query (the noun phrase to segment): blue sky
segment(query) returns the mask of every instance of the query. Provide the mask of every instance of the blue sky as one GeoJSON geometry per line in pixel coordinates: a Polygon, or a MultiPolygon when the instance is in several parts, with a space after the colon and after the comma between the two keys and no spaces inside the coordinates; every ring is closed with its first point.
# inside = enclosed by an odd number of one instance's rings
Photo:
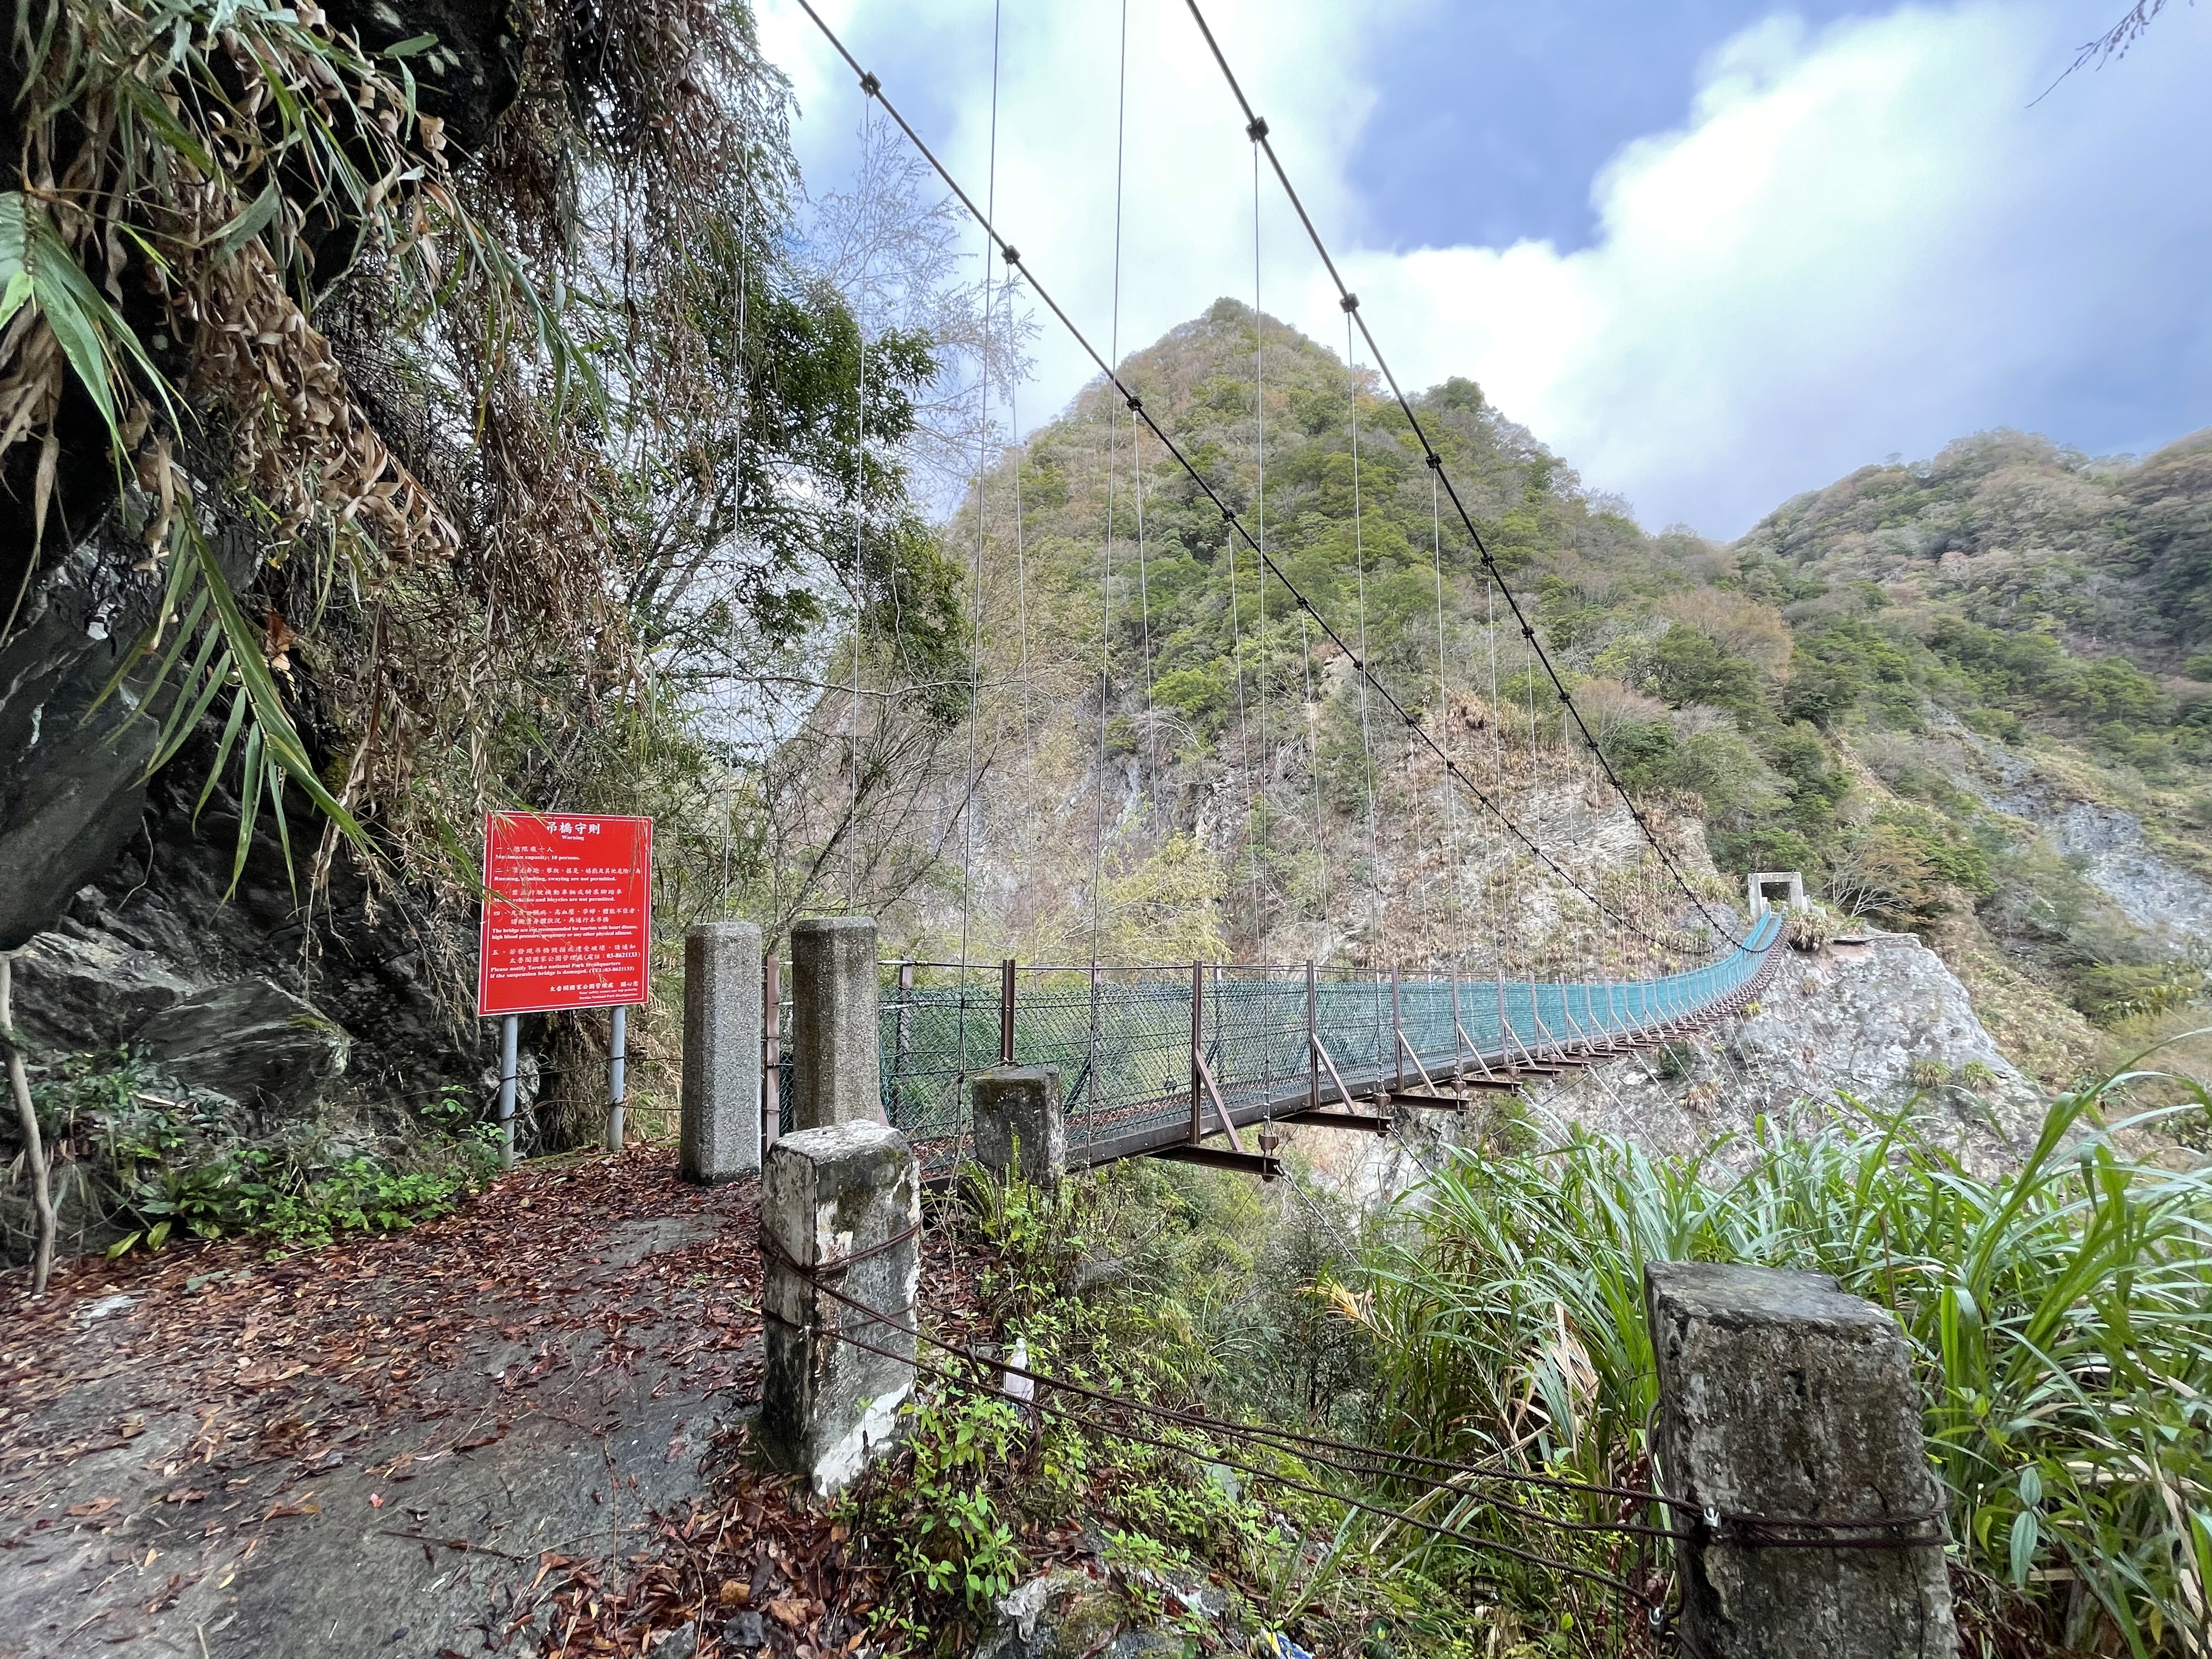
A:
{"type": "MultiPolygon", "coordinates": [[[[2052,87],[2080,45],[2116,18],[2120,0],[1775,8],[1732,0],[1537,5],[1417,0],[1213,0],[1206,12],[1401,376],[1418,386],[1465,373],[1600,489],[1625,495],[1641,520],[1733,537],[1789,495],[1893,453],[1928,455],[1954,436],[2001,424],[2041,431],[2096,453],[2145,451],[2212,421],[2212,6],[2174,5],[2129,57],[2052,87]]],[[[1088,330],[1135,348],[1224,294],[1254,297],[1254,202],[1249,145],[1181,0],[1128,0],[1128,106],[1119,299],[1112,270],[1117,0],[1003,0],[996,188],[1005,232],[1088,330]]],[[[980,192],[988,178],[992,0],[834,0],[824,11],[933,144],[980,192]]],[[[799,94],[799,154],[814,188],[835,188],[851,161],[861,99],[790,0],[761,0],[764,41],[799,94]]],[[[1286,210],[1270,191],[1259,203],[1261,303],[1341,349],[1342,318],[1286,210]]],[[[1018,413],[1024,429],[1061,409],[1085,379],[1076,351],[1047,333],[1018,413]]]]}

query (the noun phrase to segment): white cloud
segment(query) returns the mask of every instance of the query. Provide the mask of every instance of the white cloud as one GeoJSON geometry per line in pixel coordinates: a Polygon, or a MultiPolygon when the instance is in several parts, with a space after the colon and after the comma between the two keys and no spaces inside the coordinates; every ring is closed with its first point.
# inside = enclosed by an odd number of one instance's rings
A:
{"type": "MultiPolygon", "coordinates": [[[[1593,184],[1601,232],[1589,248],[1380,247],[1341,167],[1365,123],[1386,143],[1393,119],[1386,64],[1362,56],[1377,35],[1370,9],[1245,3],[1208,14],[1400,375],[1414,386],[1467,373],[1599,487],[1625,492],[1650,524],[1680,520],[1731,535],[1781,499],[1892,451],[1925,454],[1954,434],[1993,424],[2041,425],[2082,443],[2152,441],[2212,419],[2212,198],[2202,188],[2212,12],[2172,9],[2130,58],[2033,101],[2105,9],[2053,3],[1910,8],[1815,32],[1777,18],[1736,35],[1708,62],[1682,128],[1626,145],[1593,184]]],[[[1121,336],[1125,350],[1253,283],[1251,158],[1235,107],[1176,0],[1131,0],[1121,336]]],[[[1006,9],[996,185],[1003,230],[1103,348],[1110,320],[1115,7],[1006,9]]],[[[966,0],[927,9],[850,5],[836,21],[896,100],[943,123],[941,155],[980,190],[988,149],[989,5],[966,0]]],[[[770,51],[793,72],[808,112],[800,149],[819,174],[858,120],[859,96],[794,9],[772,0],[765,13],[770,51]]],[[[1340,349],[1343,319],[1271,183],[1263,188],[1263,301],[1340,349]]],[[[1024,425],[1064,404],[1089,366],[1054,334],[1045,336],[1024,425]]]]}
{"type": "MultiPolygon", "coordinates": [[[[1130,0],[1119,337],[1124,352],[1149,342],[1224,294],[1252,297],[1252,151],[1238,114],[1181,0],[1130,0]]],[[[995,190],[997,222],[1032,270],[1103,351],[1114,330],[1113,246],[1118,6],[1004,7],[995,190]]],[[[1356,69],[1363,20],[1346,7],[1215,3],[1207,13],[1250,86],[1267,88],[1267,107],[1293,117],[1278,127],[1277,143],[1323,222],[1340,228],[1358,218],[1335,160],[1365,119],[1376,94],[1356,69]]],[[[920,21],[916,9],[846,2],[823,14],[979,203],[990,188],[990,0],[937,0],[920,21]]],[[[851,76],[790,0],[764,0],[763,46],[791,75],[805,113],[796,138],[810,179],[832,182],[848,161],[861,103],[851,76]]],[[[1024,398],[1024,426],[1057,413],[1095,370],[1048,319],[1038,341],[1036,384],[1024,398]]],[[[1270,179],[1264,198],[1269,244],[1261,297],[1279,313],[1294,300],[1313,257],[1290,240],[1287,216],[1270,179]]]]}

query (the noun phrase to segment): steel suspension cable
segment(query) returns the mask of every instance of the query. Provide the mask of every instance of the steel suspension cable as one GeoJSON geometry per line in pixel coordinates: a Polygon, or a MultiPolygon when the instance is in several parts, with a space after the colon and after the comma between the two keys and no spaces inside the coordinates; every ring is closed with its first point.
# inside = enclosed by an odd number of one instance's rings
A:
{"type": "MultiPolygon", "coordinates": [[[[968,720],[968,767],[963,817],[962,882],[959,943],[961,997],[958,1018],[961,1067],[966,1069],[966,996],[972,899],[975,809],[978,787],[978,738],[981,722],[980,680],[984,610],[983,579],[990,426],[991,327],[993,302],[990,267],[994,251],[987,234],[982,252],[983,285],[982,347],[980,362],[978,450],[976,477],[975,544],[971,578],[971,653],[968,720]]],[[[994,205],[996,140],[1000,82],[1000,7],[994,0],[992,41],[987,202],[994,205]]]]}
{"type": "Polygon", "coordinates": [[[1302,711],[1307,731],[1307,762],[1314,812],[1314,844],[1316,864],[1320,919],[1326,928],[1329,917],[1328,866],[1319,766],[1319,703],[1316,701],[1310,650],[1310,634],[1304,611],[1299,612],[1304,696],[1302,711]]]}
{"type": "MultiPolygon", "coordinates": [[[[1231,1422],[1199,1411],[1156,1405],[1072,1378],[1000,1360],[987,1361],[964,1346],[904,1325],[904,1318],[921,1310],[911,1307],[891,1312],[874,1307],[811,1273],[810,1288],[871,1324],[916,1338],[920,1344],[981,1368],[1028,1381],[1037,1387],[1153,1419],[1173,1428],[1195,1430],[1326,1462],[1319,1454],[1333,1453],[1374,1465],[1394,1466],[1404,1479],[1427,1480],[1414,1470],[1438,1470],[1454,1478],[1647,1503],[1687,1516],[1703,1516],[1705,1505],[1652,1490],[1580,1480],[1565,1476],[1506,1470],[1430,1455],[1370,1446],[1300,1431],[1231,1422]]],[[[824,1329],[822,1334],[852,1341],[847,1331],[824,1329]]],[[[917,1362],[894,1354],[904,1364],[917,1362]]]]}
{"type": "MultiPolygon", "coordinates": [[[[1351,349],[1351,324],[1347,316],[1347,350],[1346,359],[1350,393],[1349,399],[1358,653],[1358,662],[1364,663],[1367,656],[1366,600],[1364,553],[1364,510],[1358,410],[1359,385],[1356,360],[1351,349]]],[[[1382,919],[1379,851],[1377,844],[1376,784],[1368,700],[1368,678],[1363,671],[1359,682],[1359,710],[1370,888],[1369,923],[1370,933],[1379,933],[1382,919]]]]}
{"type": "Polygon", "coordinates": [[[1253,820],[1257,817],[1256,797],[1246,702],[1237,563],[1243,554],[1234,537],[1226,539],[1232,630],[1232,667],[1237,703],[1241,765],[1247,786],[1248,808],[1243,850],[1248,870],[1248,884],[1251,904],[1254,957],[1261,955],[1257,854],[1253,842],[1253,820]]]}
{"type": "MultiPolygon", "coordinates": [[[[1255,687],[1261,763],[1255,805],[1260,854],[1263,859],[1269,849],[1267,798],[1274,771],[1274,755],[1267,736],[1267,638],[1266,526],[1265,507],[1266,446],[1264,360],[1264,313],[1261,307],[1261,185],[1257,145],[1253,147],[1253,234],[1255,454],[1256,479],[1254,507],[1256,544],[1261,565],[1256,575],[1257,636],[1255,687]]],[[[1267,959],[1264,933],[1255,940],[1255,957],[1267,959]]]]}
{"type": "MultiPolygon", "coordinates": [[[[1316,1497],[1482,1552],[1489,1552],[1615,1589],[1640,1607],[1650,1606],[1644,1592],[1626,1580],[1601,1570],[1558,1559],[1519,1547],[1478,1537],[1220,1453],[1206,1460],[1291,1491],[1316,1497]]],[[[1059,1381],[1042,1379],[1024,1367],[984,1359],[965,1349],[939,1342],[924,1334],[920,1340],[947,1352],[988,1377],[993,1371],[1156,1418],[1163,1413],[1136,1401],[1059,1381]]],[[[938,1382],[975,1395],[1003,1398],[1003,1386],[963,1376],[946,1366],[901,1354],[893,1348],[866,1341],[840,1328],[823,1333],[859,1350],[903,1364],[938,1382]]],[[[1192,1447],[1100,1421],[1050,1397],[1034,1403],[1040,1418],[1049,1415],[1110,1438],[1193,1458],[1199,1455],[1192,1447]]],[[[1468,1492],[1479,1504],[1512,1510],[1566,1531],[1643,1532],[1672,1538],[1673,1533],[1620,1523],[1600,1526],[1551,1520],[1541,1512],[1468,1492]]],[[[836,1300],[855,1308],[901,1334],[915,1334],[893,1320],[822,1286],[836,1300]]],[[[1281,1452],[1282,1449],[1249,1436],[1225,1431],[1224,1437],[1258,1449],[1281,1452]]],[[[1307,1460],[1331,1468],[1344,1468],[1324,1456],[1307,1460]]],[[[1231,1425],[1209,1425],[1219,1432],[1231,1425]]]]}
{"type": "MultiPolygon", "coordinates": [[[[1109,732],[1112,700],[1111,656],[1112,606],[1111,603],[1120,404],[1109,400],[1109,432],[1106,454],[1106,507],[1101,580],[1101,623],[1098,720],[1094,788],[1094,838],[1091,892],[1090,1033],[1086,1064],[1089,1073],[1095,1076],[1098,1030],[1097,975],[1103,917],[1103,866],[1109,732]]],[[[1117,362],[1126,121],[1127,4],[1122,0],[1120,19],[1109,333],[1109,356],[1117,362]]]]}
{"type": "MultiPolygon", "coordinates": [[[[863,248],[860,304],[854,311],[857,354],[854,433],[853,525],[856,603],[853,636],[853,690],[848,704],[848,740],[852,774],[849,835],[848,842],[848,914],[859,909],[860,848],[863,786],[859,730],[859,712],[861,698],[863,639],[866,617],[866,586],[863,530],[863,500],[866,486],[866,384],[867,275],[872,248],[863,248]]],[[[865,170],[872,133],[872,108],[864,98],[861,129],[862,166],[865,170]]]]}
{"type": "MultiPolygon", "coordinates": [[[[1340,305],[1356,322],[1375,362],[1425,453],[1425,464],[1437,474],[1485,568],[1497,572],[1497,563],[1444,467],[1443,459],[1380,349],[1353,292],[1348,288],[1268,137],[1268,125],[1255,112],[1196,0],[1185,2],[1247,122],[1247,130],[1262,150],[1338,293],[1340,305]]],[[[1541,647],[1527,614],[1500,576],[1499,589],[1562,703],[1571,716],[1585,744],[1684,894],[1729,942],[1741,947],[1747,942],[1714,921],[1711,908],[1695,890],[1650,827],[1576,707],[1565,684],[1541,647]]]]}
{"type": "MultiPolygon", "coordinates": [[[[1437,665],[1437,701],[1435,718],[1446,757],[1449,756],[1451,708],[1448,685],[1443,570],[1442,560],[1440,514],[1436,480],[1431,476],[1432,552],[1435,571],[1437,665]]],[[[1457,978],[1457,941],[1464,930],[1462,884],[1459,878],[1462,866],[1454,860],[1458,843],[1455,823],[1455,794],[1448,787],[1449,779],[1440,775],[1438,781],[1444,823],[1446,867],[1452,878],[1451,895],[1455,945],[1454,975],[1457,978]]]]}
{"type": "MultiPolygon", "coordinates": [[[[750,387],[745,354],[748,312],[750,256],[751,252],[755,191],[752,135],[752,81],[748,76],[739,99],[744,167],[741,174],[744,206],[738,230],[736,330],[732,366],[737,390],[732,450],[736,483],[733,522],[742,520],[744,508],[744,467],[745,422],[750,404],[750,387]]],[[[732,804],[726,796],[722,803],[723,832],[719,915],[728,921],[732,804]]]]}
{"type": "MultiPolygon", "coordinates": [[[[1480,785],[1455,765],[1428,738],[1419,721],[1374,672],[1363,653],[1354,655],[1343,637],[1304,595],[1287,573],[1261,550],[1249,529],[1061,306],[1022,261],[1018,249],[1002,236],[992,221],[884,92],[878,77],[863,69],[810,0],[797,2],[859,79],[861,88],[878,103],[960,203],[1000,242],[1001,259],[1026,274],[1030,289],[1116,393],[1152,433],[1198,490],[1219,514],[1235,539],[1240,539],[1258,556],[1264,573],[1274,574],[1327,637],[1353,660],[1354,668],[1400,722],[1435,750],[1453,777],[1566,885],[1588,901],[1593,896],[1579,880],[1559,865],[1480,785]]],[[[1232,560],[1232,607],[1237,603],[1232,560]]],[[[1651,938],[1662,949],[1679,948],[1651,938]]],[[[1443,488],[1451,495],[1449,478],[1443,488]]]]}
{"type": "Polygon", "coordinates": [[[1146,550],[1146,482],[1141,453],[1142,423],[1132,421],[1132,471],[1135,501],[1140,607],[1140,630],[1145,693],[1145,748],[1151,771],[1158,769],[1152,729],[1154,718],[1152,646],[1149,622],[1149,594],[1146,550]]]}
{"type": "Polygon", "coordinates": [[[1027,622],[1025,556],[1022,471],[1025,448],[1020,434],[1018,386],[1010,386],[1008,402],[1013,467],[1013,518],[1017,579],[1017,600],[1018,651],[1017,672],[1025,755],[1032,776],[1035,770],[1034,722],[1030,716],[1034,700],[1027,622]]]}

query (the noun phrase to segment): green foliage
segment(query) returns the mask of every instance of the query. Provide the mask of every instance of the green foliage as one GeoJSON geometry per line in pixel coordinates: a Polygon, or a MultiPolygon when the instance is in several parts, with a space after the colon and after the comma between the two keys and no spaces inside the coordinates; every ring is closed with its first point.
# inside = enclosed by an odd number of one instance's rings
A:
{"type": "Polygon", "coordinates": [[[1941,1058],[1934,1055],[1918,1055],[1907,1061],[1905,1073],[1905,1080],[1916,1090],[1926,1091],[1942,1086],[1950,1077],[1949,1068],[1941,1058]]]}
{"type": "MultiPolygon", "coordinates": [[[[1180,1425],[1109,1410],[1058,1392],[1035,1424],[999,1393],[997,1373],[955,1366],[965,1386],[928,1390],[908,1413],[907,1450],[862,1478],[842,1501],[854,1526],[891,1541],[896,1577],[879,1624],[917,1648],[945,1651],[988,1618],[991,1587],[1012,1581],[1040,1532],[1079,1528],[1103,1544],[1114,1606],[1096,1618],[1102,1642],[1118,1622],[1141,1621],[1210,1642],[1223,1633],[1170,1600],[1165,1588],[1215,1578],[1249,1595],[1240,1617],[1291,1632],[1316,1651],[1356,1650],[1364,1641],[1410,1656],[1511,1655],[1520,1621],[1496,1609],[1496,1580],[1414,1540],[1410,1548],[1355,1509],[1255,1477],[1252,1468],[1327,1488],[1341,1474],[1180,1425]]],[[[1050,1192],[966,1173],[960,1209],[984,1266],[977,1285],[1002,1352],[1025,1352],[1035,1370],[1152,1405],[1249,1421],[1357,1431],[1367,1427],[1369,1335],[1345,1314],[1354,1261],[1345,1212],[1320,1194],[1267,1193],[1234,1177],[1140,1160],[1072,1178],[1050,1192]]]]}
{"type": "Polygon", "coordinates": [[[499,1168],[499,1136],[456,1089],[432,1097],[402,1133],[380,1137],[373,1150],[343,1147],[310,1133],[260,1144],[244,1138],[236,1105],[224,1098],[182,1085],[128,1050],[64,1056],[33,1066],[33,1100],[48,1142],[80,1149],[64,1167],[82,1208],[121,1233],[106,1252],[112,1259],[141,1249],[157,1251],[180,1237],[258,1237],[278,1249],[316,1248],[349,1233],[401,1230],[450,1211],[463,1196],[481,1188],[499,1168]]]}
{"type": "Polygon", "coordinates": [[[1696,797],[1711,819],[1724,823],[1765,806],[1773,799],[1772,776],[1748,741],[1737,731],[1715,728],[1680,735],[1671,725],[1654,722],[1622,726],[1610,736],[1607,753],[1631,790],[1677,792],[1696,797]]]}
{"type": "MultiPolygon", "coordinates": [[[[1023,1559],[993,1493],[993,1477],[1005,1469],[1021,1435],[1022,1423],[1012,1405],[986,1392],[988,1382],[970,1376],[974,1389],[925,1392],[904,1412],[907,1462],[896,1516],[876,1516],[866,1498],[854,1502],[848,1511],[858,1526],[890,1540],[901,1590],[916,1606],[950,1602],[970,1623],[987,1622],[994,1602],[1015,1585],[1023,1559]]],[[[911,1639],[925,1635],[927,1627],[908,1620],[902,1632],[911,1639]]]]}
{"type": "Polygon", "coordinates": [[[1702,704],[1745,712],[1759,705],[1763,690],[1756,665],[1747,659],[1729,653],[1717,641],[1698,629],[1677,623],[1644,653],[1635,672],[1638,685],[1672,706],[1702,704]]]}
{"type": "Polygon", "coordinates": [[[489,1125],[476,1124],[445,1147],[398,1162],[366,1156],[344,1157],[326,1166],[283,1146],[237,1146],[190,1164],[160,1164],[135,1179],[120,1210],[133,1228],[108,1249],[111,1259],[143,1246],[157,1251],[179,1230],[204,1240],[240,1233],[266,1239],[276,1251],[320,1248],[349,1233],[400,1231],[451,1212],[460,1198],[481,1188],[499,1168],[498,1133],[489,1125]]]}
{"type": "Polygon", "coordinates": [[[2118,722],[2124,731],[2163,723],[2169,709],[2155,680],[2122,656],[2104,656],[2085,660],[2069,653],[2056,636],[2040,632],[2017,633],[1981,627],[1954,616],[1942,618],[1929,636],[1929,645],[1941,658],[1961,668],[1979,694],[2015,711],[2032,711],[2069,720],[2084,727],[2118,722]]]}
{"type": "Polygon", "coordinates": [[[1896,1315],[1911,1339],[1927,1401],[1927,1428],[1972,1595],[1993,1604],[1999,1583],[2044,1601],[2075,1644],[2105,1617],[2135,1654],[2178,1653],[2212,1556],[2212,1340],[2203,1315],[2212,1293],[2212,1189],[2203,1178],[2130,1161],[2095,1121],[2124,1087],[2118,1079],[2056,1103],[2018,1172],[1985,1180],[1915,1135],[1904,1120],[1870,1122],[1850,1105],[1833,1127],[1803,1139],[1764,1126],[1747,1141],[1696,1159],[1656,1161],[1626,1142],[1577,1136],[1561,1153],[1537,1158],[1459,1158],[1407,1200],[1408,1236],[1384,1237],[1370,1255],[1385,1423],[1404,1444],[1461,1458],[1505,1455],[1584,1479],[1616,1481],[1638,1465],[1655,1385],[1642,1309],[1642,1266],[1649,1260],[1723,1260],[1825,1272],[1896,1315]],[[1532,1398],[1544,1407],[1530,1442],[1516,1401],[1532,1398]],[[2069,1601],[2053,1589],[2070,1579],[2087,1593],[2069,1601]]]}
{"type": "Polygon", "coordinates": [[[2136,1018],[2167,1013],[2203,1000],[2208,988],[2203,969],[2187,962],[2161,962],[2151,963],[2090,963],[2074,970],[2069,976],[2075,1000],[2084,1013],[2100,1024],[2112,1025],[2136,1018]]]}

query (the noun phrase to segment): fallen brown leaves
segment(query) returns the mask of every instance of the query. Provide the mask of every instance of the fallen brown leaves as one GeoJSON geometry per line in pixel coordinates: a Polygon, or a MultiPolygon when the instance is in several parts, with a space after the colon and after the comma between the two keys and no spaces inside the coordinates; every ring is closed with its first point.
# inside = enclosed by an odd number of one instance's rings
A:
{"type": "MultiPolygon", "coordinates": [[[[882,1569],[819,1510],[723,1449],[710,1490],[648,1520],[641,1548],[635,1523],[539,1554],[511,1555],[489,1539],[430,1534],[416,1502],[456,1459],[501,1441],[528,1416],[606,1436],[602,1389],[577,1382],[651,1366],[653,1390],[742,1403],[757,1396],[761,1358],[757,1186],[750,1182],[706,1190],[681,1182],[664,1150],[526,1166],[458,1212],[404,1235],[362,1239],[271,1263],[250,1243],[228,1241],[137,1261],[70,1263],[45,1303],[19,1302],[0,1322],[0,1498],[27,1538],[48,1528],[111,1530],[153,1509],[223,1541],[208,1581],[223,1589],[266,1540],[264,1565],[302,1516],[374,1515],[433,1562],[475,1554],[511,1564],[496,1621],[483,1631],[503,1650],[644,1656],[686,1631],[697,1654],[817,1659],[860,1653],[885,1589],[882,1569]],[[112,1484],[70,1475],[77,1459],[137,1441],[147,1461],[112,1484]],[[78,1316],[121,1296],[134,1305],[87,1322],[78,1316]]],[[[941,1226],[923,1237],[932,1327],[966,1340],[987,1334],[971,1268],[941,1226]]],[[[668,1465],[693,1462],[708,1448],[682,1428],[666,1443],[668,1465]]],[[[186,1591],[149,1583],[157,1613],[186,1591]]]]}
{"type": "MultiPolygon", "coordinates": [[[[545,1627],[540,1652],[550,1659],[580,1659],[581,1656],[646,1656],[688,1634],[698,1659],[726,1659],[758,1653],[773,1659],[834,1659],[869,1648],[872,1614],[889,1589],[887,1571],[790,1477],[765,1472],[747,1460],[741,1434],[718,1446],[712,1490],[679,1514],[655,1516],[647,1547],[621,1563],[548,1554],[541,1577],[550,1587],[555,1615],[545,1627]]],[[[931,1328],[953,1340],[973,1342],[989,1334],[975,1268],[942,1226],[932,1225],[921,1237],[931,1328]]],[[[1049,1559],[1075,1538],[1054,1534],[1040,1554],[1049,1559]]]]}
{"type": "Polygon", "coordinates": [[[795,1492],[790,1479],[739,1465],[718,1482],[715,1498],[701,1500],[681,1516],[658,1517],[648,1549],[618,1565],[549,1555],[544,1565],[555,1612],[541,1651],[548,1656],[647,1655],[684,1632],[694,1639],[700,1659],[763,1650],[778,1659],[820,1659],[859,1650],[867,1640],[869,1614],[884,1593],[884,1571],[854,1557],[843,1528],[795,1492]]]}
{"type": "Polygon", "coordinates": [[[315,1253],[268,1262],[254,1243],[236,1239],[116,1264],[89,1258],[61,1267],[43,1302],[16,1298],[0,1334],[0,1490],[21,1490],[21,1478],[141,1435],[150,1414],[189,1411],[198,1427],[158,1466],[161,1477],[205,1485],[209,1474],[283,1461],[294,1478],[347,1461],[360,1443],[409,1420],[435,1427],[408,1454],[416,1462],[491,1444],[532,1404],[534,1387],[584,1358],[586,1372],[631,1364],[648,1352],[706,1394],[751,1385],[757,1358],[757,1190],[750,1182],[706,1191],[678,1181],[665,1150],[532,1165],[501,1179],[465,1210],[406,1233],[353,1239],[315,1253]],[[88,1322],[79,1317],[98,1297],[131,1297],[129,1310],[88,1322]]]}

